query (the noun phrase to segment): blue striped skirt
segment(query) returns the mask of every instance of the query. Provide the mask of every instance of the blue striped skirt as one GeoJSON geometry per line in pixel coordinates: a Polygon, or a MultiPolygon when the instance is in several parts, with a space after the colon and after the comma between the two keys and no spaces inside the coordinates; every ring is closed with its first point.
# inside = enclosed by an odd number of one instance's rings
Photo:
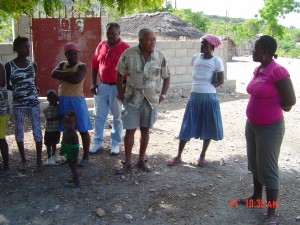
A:
{"type": "Polygon", "coordinates": [[[186,107],[180,131],[179,135],[179,139],[183,141],[188,141],[192,138],[199,138],[202,140],[211,139],[217,141],[223,139],[223,131],[221,115],[219,101],[216,93],[199,93],[191,92],[190,99],[186,107]]]}

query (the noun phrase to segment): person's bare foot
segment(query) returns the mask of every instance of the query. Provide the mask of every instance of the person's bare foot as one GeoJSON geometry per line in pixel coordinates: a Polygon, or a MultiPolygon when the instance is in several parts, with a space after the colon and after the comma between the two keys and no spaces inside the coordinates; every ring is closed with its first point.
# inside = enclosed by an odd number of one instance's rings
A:
{"type": "Polygon", "coordinates": [[[26,162],[21,162],[19,166],[19,171],[23,171],[21,172],[26,171],[27,166],[26,162]]]}
{"type": "Polygon", "coordinates": [[[197,162],[197,165],[200,167],[202,167],[206,165],[207,163],[207,161],[203,158],[199,158],[197,162]]]}
{"type": "Polygon", "coordinates": [[[43,169],[43,164],[42,163],[38,163],[36,167],[35,172],[41,172],[43,169]]]}
{"type": "Polygon", "coordinates": [[[173,166],[179,164],[181,162],[181,158],[179,157],[174,157],[170,159],[169,158],[167,165],[169,166],[173,166]]]}
{"type": "Polygon", "coordinates": [[[0,178],[5,177],[10,175],[10,170],[8,169],[3,169],[0,173],[0,178]]]}

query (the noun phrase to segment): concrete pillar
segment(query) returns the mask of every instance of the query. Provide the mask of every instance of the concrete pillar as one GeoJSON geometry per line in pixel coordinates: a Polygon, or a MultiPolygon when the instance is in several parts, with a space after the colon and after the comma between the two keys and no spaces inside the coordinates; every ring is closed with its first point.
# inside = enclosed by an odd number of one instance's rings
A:
{"type": "Polygon", "coordinates": [[[29,16],[24,16],[26,15],[22,16],[21,16],[18,21],[14,20],[13,29],[13,39],[14,39],[19,36],[30,38],[31,34],[31,17],[29,16]]]}

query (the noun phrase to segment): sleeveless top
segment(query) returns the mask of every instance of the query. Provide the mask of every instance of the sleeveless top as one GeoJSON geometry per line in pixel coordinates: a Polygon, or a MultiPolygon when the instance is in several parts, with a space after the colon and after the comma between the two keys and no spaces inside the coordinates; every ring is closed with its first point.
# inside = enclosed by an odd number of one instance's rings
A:
{"type": "Polygon", "coordinates": [[[0,115],[4,116],[5,115],[9,114],[10,111],[8,101],[8,97],[7,86],[5,85],[4,87],[0,86],[0,115]]]}
{"type": "Polygon", "coordinates": [[[39,102],[37,89],[35,85],[35,72],[34,68],[33,63],[31,60],[26,68],[20,68],[11,60],[9,62],[11,69],[11,73],[10,78],[12,86],[12,90],[13,100],[12,105],[15,107],[35,107],[39,105],[39,102]]]}
{"type": "MultiPolygon", "coordinates": [[[[83,84],[85,79],[83,79],[80,83],[76,84],[74,84],[61,80],[59,80],[58,95],[58,96],[79,97],[79,96],[84,97],[83,88],[83,84]]],[[[79,62],[74,66],[70,68],[67,68],[67,62],[64,62],[63,68],[62,71],[71,72],[75,72],[78,70],[78,66],[83,64],[84,63],[79,62]]]]}

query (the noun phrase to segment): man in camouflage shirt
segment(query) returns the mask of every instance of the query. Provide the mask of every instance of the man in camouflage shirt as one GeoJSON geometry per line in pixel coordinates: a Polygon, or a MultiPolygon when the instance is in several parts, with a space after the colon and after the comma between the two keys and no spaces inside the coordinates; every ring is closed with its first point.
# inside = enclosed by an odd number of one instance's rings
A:
{"type": "Polygon", "coordinates": [[[118,98],[123,104],[125,109],[123,113],[123,125],[126,130],[124,139],[125,153],[125,162],[122,162],[123,166],[115,172],[118,174],[123,174],[129,171],[131,167],[131,155],[134,142],[134,135],[137,128],[140,128],[141,135],[140,142],[140,149],[137,167],[150,173],[151,167],[144,158],[149,140],[149,129],[152,128],[157,116],[157,107],[160,102],[164,100],[167,91],[169,87],[170,79],[170,73],[165,55],[160,50],[155,48],[156,42],[156,38],[154,33],[151,29],[143,28],[138,32],[139,41],[139,45],[128,49],[123,53],[116,67],[117,73],[117,78],[118,98]],[[123,76],[127,74],[125,93],[122,87],[123,76]],[[163,80],[162,88],[160,88],[160,81],[163,80]]]}

